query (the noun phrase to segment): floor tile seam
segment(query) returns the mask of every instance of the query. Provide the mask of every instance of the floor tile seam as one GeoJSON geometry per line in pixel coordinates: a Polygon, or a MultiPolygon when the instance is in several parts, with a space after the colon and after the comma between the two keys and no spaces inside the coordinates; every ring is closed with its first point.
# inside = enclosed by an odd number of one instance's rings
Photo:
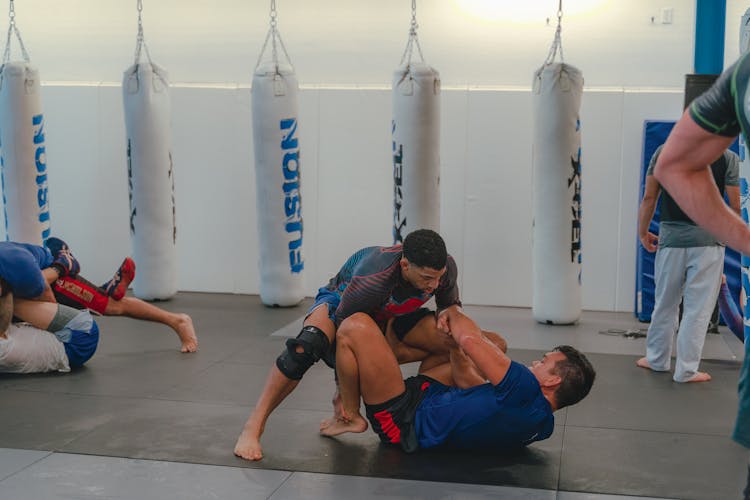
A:
{"type": "Polygon", "coordinates": [[[87,431],[79,435],[74,436],[70,438],[60,445],[56,446],[53,450],[49,450],[56,453],[58,452],[64,453],[64,449],[79,440],[84,439],[100,429],[102,427],[109,424],[106,422],[95,426],[87,431]]]}
{"type": "Polygon", "coordinates": [[[601,495],[606,500],[606,498],[626,498],[630,499],[645,498],[657,500],[685,500],[678,497],[672,497],[660,496],[656,497],[652,496],[644,497],[640,495],[635,496],[627,493],[616,493],[595,491],[587,490],[589,491],[581,490],[558,489],[556,498],[560,499],[561,495],[566,493],[579,494],[586,496],[591,495],[601,495]]]}
{"type": "Polygon", "coordinates": [[[197,404],[211,406],[245,407],[248,404],[239,404],[232,402],[206,401],[198,401],[164,397],[162,396],[135,396],[123,395],[101,394],[96,394],[73,392],[64,391],[60,392],[44,390],[22,389],[9,389],[9,391],[16,392],[21,392],[37,394],[74,396],[83,398],[94,399],[127,400],[134,401],[151,402],[155,401],[160,402],[169,402],[197,404]]]}
{"type": "Polygon", "coordinates": [[[166,396],[151,396],[153,397],[139,398],[145,401],[179,403],[193,404],[200,405],[220,407],[243,408],[247,408],[251,409],[251,402],[240,403],[234,402],[202,400],[198,401],[179,398],[170,398],[166,396]]]}
{"type": "Polygon", "coordinates": [[[227,364],[237,365],[250,366],[264,367],[270,370],[275,359],[273,360],[261,362],[244,362],[240,361],[226,360],[222,361],[222,363],[227,364]]]}
{"type": "MultiPolygon", "coordinates": [[[[618,382],[600,381],[597,387],[597,392],[601,392],[601,387],[605,387],[612,391],[617,390],[621,387],[625,386],[639,393],[648,392],[662,394],[677,394],[677,387],[684,386],[684,383],[673,382],[673,385],[661,387],[634,387],[626,381],[618,382]]],[[[727,393],[733,393],[736,398],[738,381],[733,381],[731,384],[715,383],[710,387],[701,387],[700,392],[696,391],[690,394],[692,396],[699,396],[702,394],[709,394],[713,395],[727,393]]]]}
{"type": "MultiPolygon", "coordinates": [[[[2,482],[26,470],[53,455],[56,452],[49,450],[42,450],[40,451],[46,452],[46,454],[30,463],[18,470],[6,476],[0,478],[0,485],[2,485],[2,482]]],[[[24,449],[12,448],[7,449],[22,451],[35,451],[39,452],[40,450],[29,450],[24,449]]]]}
{"type": "MultiPolygon", "coordinates": [[[[252,461],[236,465],[220,464],[183,460],[169,460],[146,457],[134,457],[122,455],[113,455],[91,452],[80,452],[49,450],[43,450],[48,452],[45,456],[24,468],[25,469],[53,455],[64,456],[80,456],[99,457],[117,459],[128,461],[155,462],[201,466],[214,468],[247,470],[247,469],[272,471],[286,473],[288,474],[281,483],[266,499],[271,500],[281,487],[297,474],[304,474],[338,476],[347,476],[357,479],[383,479],[405,482],[409,481],[426,482],[445,482],[420,479],[398,478],[382,475],[340,474],[333,472],[319,472],[308,470],[298,470],[258,467],[251,466],[252,461]]],[[[471,483],[451,481],[444,481],[451,484],[482,486],[497,486],[513,488],[540,490],[553,492],[558,490],[542,488],[534,488],[522,486],[511,486],[492,483],[471,483]]],[[[13,450],[26,451],[41,451],[19,448],[8,448],[13,450]]],[[[0,483],[5,479],[0,479],[0,483]]]]}
{"type": "Polygon", "coordinates": [[[3,389],[14,392],[37,394],[58,395],[97,398],[121,398],[142,399],[143,397],[114,396],[103,394],[98,394],[84,393],[65,391],[52,391],[48,389],[18,388],[12,388],[8,389],[3,389]]]}
{"type": "MultiPolygon", "coordinates": [[[[251,409],[252,405],[251,401],[240,402],[207,400],[193,400],[156,395],[152,396],[139,396],[83,393],[66,391],[60,392],[44,390],[22,389],[11,389],[8,391],[17,392],[22,392],[34,394],[42,394],[72,396],[91,399],[127,400],[131,401],[152,402],[164,402],[181,403],[220,407],[247,408],[251,409]]],[[[283,407],[276,411],[308,411],[324,413],[326,410],[312,408],[298,407],[283,407]]]]}
{"type": "MultiPolygon", "coordinates": [[[[43,458],[47,458],[51,455],[85,456],[118,459],[131,461],[158,462],[174,464],[183,464],[210,467],[211,468],[226,468],[242,470],[248,470],[246,469],[273,471],[286,473],[290,476],[297,472],[307,472],[288,469],[284,469],[256,466],[252,466],[257,462],[244,461],[238,465],[220,464],[197,461],[168,459],[148,457],[136,457],[125,455],[113,455],[88,451],[43,450],[50,452],[43,458]]],[[[20,448],[12,448],[12,449],[24,451],[41,451],[39,450],[31,450],[20,448]]],[[[359,477],[371,477],[369,476],[356,476],[359,477]]]]}
{"type": "Polygon", "coordinates": [[[290,473],[284,478],[284,479],[271,493],[267,498],[266,500],[272,500],[274,496],[287,482],[291,480],[292,476],[293,476],[298,472],[294,471],[286,471],[290,473]]]}
{"type": "MultiPolygon", "coordinates": [[[[561,485],[562,476],[563,458],[563,451],[565,447],[566,426],[563,424],[563,434],[561,438],[560,445],[560,450],[558,458],[557,476],[556,487],[557,494],[556,497],[559,497],[559,493],[561,485]]],[[[566,421],[567,419],[567,413],[566,415],[566,421]]]]}
{"type": "Polygon", "coordinates": [[[731,431],[726,434],[691,432],[681,432],[661,430],[643,429],[624,427],[585,426],[573,424],[566,424],[562,427],[566,428],[568,427],[583,430],[589,430],[593,429],[604,430],[614,430],[625,431],[642,432],[656,434],[663,434],[679,436],[700,436],[713,438],[720,437],[726,437],[729,442],[732,442],[731,435],[731,431]]]}
{"type": "MultiPolygon", "coordinates": [[[[190,376],[199,376],[212,368],[224,360],[217,360],[209,363],[205,367],[196,370],[189,373],[190,376]]],[[[181,385],[185,383],[183,379],[182,381],[172,384],[162,391],[159,391],[159,393],[167,392],[173,390],[181,385]]]]}
{"type": "Polygon", "coordinates": [[[149,401],[156,400],[157,398],[149,396],[131,396],[123,395],[101,394],[96,394],[76,392],[66,391],[51,391],[47,389],[43,390],[37,390],[25,388],[20,389],[9,389],[9,391],[18,392],[22,392],[34,394],[60,395],[69,396],[73,396],[92,399],[116,399],[120,400],[149,401]]]}
{"type": "MultiPolygon", "coordinates": [[[[586,349],[582,349],[587,355],[606,356],[624,357],[636,359],[644,355],[641,353],[614,352],[611,350],[597,350],[594,348],[590,348],[586,349]]],[[[733,355],[733,357],[703,357],[701,361],[728,363],[734,366],[736,364],[738,371],[744,361],[733,355]]],[[[530,352],[544,352],[546,348],[542,347],[537,348],[529,347],[509,347],[508,349],[511,359],[514,351],[519,352],[523,351],[530,352]]]]}

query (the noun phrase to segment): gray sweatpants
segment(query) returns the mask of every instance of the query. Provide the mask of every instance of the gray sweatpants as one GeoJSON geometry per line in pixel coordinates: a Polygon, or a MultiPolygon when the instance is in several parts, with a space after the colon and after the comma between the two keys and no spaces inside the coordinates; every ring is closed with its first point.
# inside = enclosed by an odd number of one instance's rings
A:
{"type": "Polygon", "coordinates": [[[706,332],[719,291],[724,259],[724,247],[720,246],[676,248],[661,248],[657,251],[655,263],[655,304],[647,337],[647,350],[646,354],[650,367],[657,371],[670,371],[673,338],[678,325],[679,305],[682,298],[683,303],[683,313],[677,334],[675,371],[673,379],[678,382],[686,382],[697,373],[705,340],[706,332]]]}

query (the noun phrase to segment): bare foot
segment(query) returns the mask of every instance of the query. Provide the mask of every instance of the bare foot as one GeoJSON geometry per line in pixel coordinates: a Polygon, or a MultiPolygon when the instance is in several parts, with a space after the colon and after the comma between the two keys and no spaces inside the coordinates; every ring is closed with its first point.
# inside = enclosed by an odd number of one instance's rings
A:
{"type": "Polygon", "coordinates": [[[197,337],[193,326],[192,319],[186,314],[178,314],[179,318],[178,322],[175,328],[175,330],[182,343],[181,352],[185,353],[197,351],[198,345],[197,337]]]}
{"type": "Polygon", "coordinates": [[[642,357],[637,360],[636,363],[637,366],[648,369],[652,369],[646,357],[642,357]]]}
{"type": "Polygon", "coordinates": [[[356,433],[361,433],[368,429],[368,422],[358,413],[348,419],[344,418],[335,421],[325,428],[321,428],[320,434],[324,436],[330,437],[349,432],[356,433]]]}
{"type": "Polygon", "coordinates": [[[342,401],[339,391],[337,386],[332,402],[334,410],[334,415],[328,418],[321,421],[320,426],[320,430],[322,434],[323,430],[336,423],[337,420],[344,418],[344,413],[342,401]]]}
{"type": "Polygon", "coordinates": [[[708,373],[704,372],[696,372],[696,374],[685,382],[687,383],[698,382],[705,382],[710,381],[712,377],[708,373]]]}
{"type": "Polygon", "coordinates": [[[260,461],[263,457],[262,450],[259,439],[248,432],[243,430],[237,441],[234,450],[235,455],[244,459],[254,461],[260,461]]]}

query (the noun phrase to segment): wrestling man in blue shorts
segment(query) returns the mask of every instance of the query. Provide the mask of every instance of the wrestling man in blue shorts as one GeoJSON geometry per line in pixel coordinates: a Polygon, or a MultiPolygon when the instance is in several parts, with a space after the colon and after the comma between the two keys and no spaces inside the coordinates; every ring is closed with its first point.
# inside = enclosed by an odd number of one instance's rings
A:
{"type": "Polygon", "coordinates": [[[510,359],[501,349],[486,339],[476,324],[459,310],[447,312],[447,332],[457,344],[451,349],[451,362],[422,371],[417,376],[404,380],[396,358],[371,318],[363,314],[355,314],[344,321],[337,331],[336,366],[345,417],[323,431],[324,435],[332,436],[347,432],[364,432],[368,423],[360,414],[360,395],[364,401],[368,420],[383,442],[398,445],[406,452],[438,446],[463,449],[478,449],[509,450],[548,438],[554,430],[554,411],[578,402],[588,394],[595,378],[595,371],[585,356],[571,346],[559,346],[528,368],[510,359]],[[475,371],[479,376],[468,377],[475,371]]]}
{"type": "MultiPolygon", "coordinates": [[[[447,252],[443,239],[435,231],[420,229],[408,234],[402,245],[387,247],[374,246],[361,249],[351,256],[327,285],[321,288],[297,338],[288,340],[285,349],[272,367],[262,393],[235,446],[234,454],[249,460],[259,460],[263,457],[260,441],[268,416],[295,388],[308,369],[321,358],[331,367],[335,364],[335,338],[337,328],[350,316],[360,313],[369,317],[400,364],[423,360],[423,368],[448,360],[449,352],[447,338],[438,329],[445,328],[446,314],[460,307],[456,263],[447,252]],[[437,308],[436,313],[421,306],[434,296],[437,308]]],[[[334,417],[321,422],[321,432],[342,418],[340,398],[334,395],[334,417]]]]}

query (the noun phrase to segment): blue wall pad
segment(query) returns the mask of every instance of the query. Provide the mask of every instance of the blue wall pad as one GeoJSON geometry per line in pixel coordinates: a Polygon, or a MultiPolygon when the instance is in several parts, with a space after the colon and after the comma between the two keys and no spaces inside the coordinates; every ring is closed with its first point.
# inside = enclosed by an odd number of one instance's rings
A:
{"type": "MultiPolygon", "coordinates": [[[[635,315],[639,321],[650,322],[654,304],[654,267],[655,253],[649,253],[642,246],[636,236],[636,279],[635,302],[635,315]]],[[[651,158],[656,149],[665,142],[675,123],[674,121],[645,121],[643,146],[639,190],[639,204],[642,199],[645,186],[646,173],[651,158]]],[[[734,299],[739,304],[740,279],[740,257],[738,253],[727,247],[725,257],[724,272],[727,277],[727,282],[734,299]]],[[[655,234],[659,235],[660,202],[657,207],[649,230],[655,234]]],[[[736,140],[729,148],[738,154],[738,142],[736,140]]]]}

